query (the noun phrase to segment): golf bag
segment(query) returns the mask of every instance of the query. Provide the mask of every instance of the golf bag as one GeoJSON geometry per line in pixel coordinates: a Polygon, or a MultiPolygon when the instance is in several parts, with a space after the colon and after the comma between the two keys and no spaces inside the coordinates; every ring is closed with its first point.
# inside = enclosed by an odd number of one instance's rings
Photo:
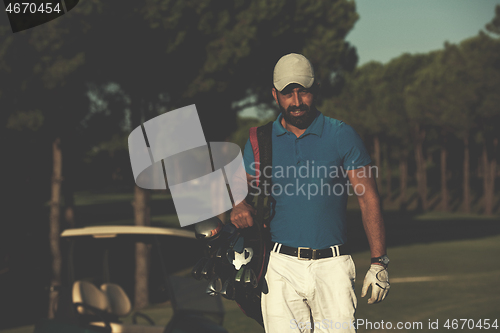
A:
{"type": "Polygon", "coordinates": [[[205,242],[205,254],[192,269],[192,276],[197,279],[205,278],[210,281],[206,291],[209,295],[219,294],[228,299],[235,300],[246,315],[254,319],[262,326],[261,295],[265,282],[264,277],[267,257],[270,249],[269,245],[271,240],[269,229],[272,212],[273,199],[270,195],[271,177],[266,177],[265,168],[272,165],[272,122],[263,126],[250,128],[250,139],[256,165],[259,169],[255,183],[251,184],[249,194],[245,200],[255,208],[254,224],[251,228],[238,229],[230,223],[224,225],[217,217],[195,224],[196,237],[205,242]]]}

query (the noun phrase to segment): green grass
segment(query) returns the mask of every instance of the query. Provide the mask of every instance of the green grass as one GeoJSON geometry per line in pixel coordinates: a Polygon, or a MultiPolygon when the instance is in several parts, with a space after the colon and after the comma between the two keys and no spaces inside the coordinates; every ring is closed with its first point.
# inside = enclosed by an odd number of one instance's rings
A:
{"type": "MultiPolygon", "coordinates": [[[[500,248],[500,236],[488,237],[490,238],[414,245],[390,248],[388,252],[391,258],[390,277],[393,281],[390,292],[386,300],[380,304],[368,305],[366,299],[358,298],[357,318],[368,320],[372,322],[389,321],[393,323],[400,322],[422,322],[424,329],[415,331],[430,331],[427,327],[429,319],[434,322],[437,318],[442,325],[448,319],[495,319],[500,319],[500,266],[499,262],[500,248]],[[405,277],[435,277],[435,281],[415,282],[403,282],[405,277]]],[[[357,264],[357,280],[356,287],[358,296],[361,289],[365,272],[368,267],[369,253],[359,253],[352,256],[357,264]]],[[[388,332],[392,330],[365,330],[361,327],[358,332],[388,332]]],[[[440,326],[440,331],[447,330],[440,326]]]]}
{"type": "MultiPolygon", "coordinates": [[[[101,191],[82,191],[75,193],[75,211],[77,222],[81,225],[87,226],[94,225],[134,225],[134,217],[132,204],[134,197],[133,191],[121,193],[117,193],[110,190],[103,190],[101,191]]],[[[180,227],[180,223],[174,208],[171,195],[163,191],[153,191],[151,198],[151,226],[176,227],[180,227]]]]}
{"type": "MultiPolygon", "coordinates": [[[[100,191],[80,191],[75,193],[75,206],[83,206],[95,204],[100,204],[121,202],[125,202],[129,203],[133,200],[134,196],[133,191],[126,192],[122,193],[117,193],[112,190],[104,190],[100,191]]],[[[152,196],[152,200],[168,200],[172,198],[171,195],[166,193],[166,191],[153,191],[152,196]]]]}
{"type": "Polygon", "coordinates": [[[488,216],[477,214],[472,214],[474,213],[467,214],[456,212],[449,212],[431,211],[414,217],[413,219],[418,220],[451,220],[449,219],[458,220],[474,219],[477,220],[499,220],[499,215],[488,216]]]}
{"type": "Polygon", "coordinates": [[[131,202],[133,200],[134,196],[133,192],[127,193],[99,193],[88,191],[84,191],[75,193],[75,198],[74,198],[76,206],[85,206],[89,205],[98,204],[113,203],[123,201],[131,202]]]}
{"type": "Polygon", "coordinates": [[[34,325],[30,325],[26,326],[23,326],[10,329],[8,329],[0,330],[0,332],[5,333],[33,333],[34,329],[34,325]]]}

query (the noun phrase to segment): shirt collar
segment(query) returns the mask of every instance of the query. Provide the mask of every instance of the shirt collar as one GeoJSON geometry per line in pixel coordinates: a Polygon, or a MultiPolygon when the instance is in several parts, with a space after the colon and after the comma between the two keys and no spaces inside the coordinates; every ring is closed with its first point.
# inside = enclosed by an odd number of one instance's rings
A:
{"type": "MultiPolygon", "coordinates": [[[[301,137],[310,134],[314,134],[321,137],[324,125],[324,115],[319,111],[317,111],[317,115],[313,121],[302,135],[301,137]]],[[[276,136],[280,136],[289,132],[282,126],[281,122],[282,116],[281,112],[276,119],[273,124],[273,129],[276,136]]]]}

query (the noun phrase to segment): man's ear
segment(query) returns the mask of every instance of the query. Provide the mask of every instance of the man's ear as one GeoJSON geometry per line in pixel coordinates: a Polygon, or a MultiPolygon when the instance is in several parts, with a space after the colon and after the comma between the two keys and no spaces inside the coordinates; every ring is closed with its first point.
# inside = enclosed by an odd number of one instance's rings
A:
{"type": "Polygon", "coordinates": [[[279,107],[278,96],[277,97],[278,92],[277,89],[273,87],[272,90],[272,94],[274,98],[275,101],[278,105],[279,107]]]}

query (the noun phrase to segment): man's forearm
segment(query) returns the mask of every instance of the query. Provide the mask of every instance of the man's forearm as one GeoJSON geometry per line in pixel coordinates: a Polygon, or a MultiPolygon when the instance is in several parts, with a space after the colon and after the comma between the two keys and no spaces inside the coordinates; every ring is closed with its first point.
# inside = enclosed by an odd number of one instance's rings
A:
{"type": "Polygon", "coordinates": [[[348,171],[349,179],[354,189],[361,185],[363,189],[362,193],[358,194],[358,201],[361,209],[363,225],[370,247],[372,258],[381,256],[386,254],[385,233],[384,223],[381,211],[380,200],[375,179],[371,174],[369,169],[369,165],[357,169],[348,171]]]}
{"type": "Polygon", "coordinates": [[[372,194],[365,198],[360,198],[359,202],[361,208],[363,225],[369,244],[372,258],[381,256],[386,254],[385,233],[385,227],[381,211],[380,200],[377,194],[372,194]]]}

